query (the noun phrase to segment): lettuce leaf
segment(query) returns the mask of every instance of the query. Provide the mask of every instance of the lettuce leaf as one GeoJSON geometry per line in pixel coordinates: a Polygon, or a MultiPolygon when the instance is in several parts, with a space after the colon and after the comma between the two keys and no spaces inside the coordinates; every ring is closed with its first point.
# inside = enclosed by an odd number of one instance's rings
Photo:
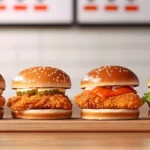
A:
{"type": "Polygon", "coordinates": [[[150,91],[149,93],[145,93],[143,97],[142,96],[143,103],[148,102],[150,102],[150,91]]]}

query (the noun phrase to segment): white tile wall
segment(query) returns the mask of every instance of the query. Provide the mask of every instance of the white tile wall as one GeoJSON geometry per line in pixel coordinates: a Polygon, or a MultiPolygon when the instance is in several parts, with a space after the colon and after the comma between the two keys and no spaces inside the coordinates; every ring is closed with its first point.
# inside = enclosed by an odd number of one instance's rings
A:
{"type": "MultiPolygon", "coordinates": [[[[107,28],[78,28],[71,27],[55,28],[14,28],[0,28],[0,73],[6,78],[7,88],[3,95],[7,98],[15,94],[15,91],[11,90],[11,81],[14,76],[22,69],[27,68],[33,66],[41,65],[52,66],[60,68],[67,72],[70,76],[72,80],[72,89],[67,91],[68,94],[73,101],[74,96],[81,91],[79,85],[81,79],[86,73],[92,69],[106,64],[121,65],[125,66],[133,70],[138,76],[141,82],[141,86],[137,88],[140,96],[142,96],[144,92],[148,90],[146,86],[147,82],[147,79],[150,75],[150,32],[150,28],[107,28]]],[[[141,116],[146,118],[148,109],[147,104],[141,108],[141,116]]],[[[74,116],[79,116],[79,111],[78,107],[74,104],[74,116]]],[[[10,116],[10,110],[6,107],[5,112],[6,110],[5,116],[10,116]]]]}

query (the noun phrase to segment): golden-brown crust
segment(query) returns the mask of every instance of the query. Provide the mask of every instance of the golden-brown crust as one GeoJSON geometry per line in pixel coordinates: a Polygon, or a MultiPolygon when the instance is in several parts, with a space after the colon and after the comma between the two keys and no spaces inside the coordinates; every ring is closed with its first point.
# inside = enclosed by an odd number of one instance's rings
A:
{"type": "Polygon", "coordinates": [[[13,118],[20,119],[67,119],[71,118],[72,114],[72,110],[68,110],[52,109],[38,109],[34,110],[30,109],[32,110],[15,111],[12,111],[11,113],[13,118]]]}
{"type": "Polygon", "coordinates": [[[13,89],[22,88],[32,88],[39,87],[44,88],[48,87],[61,88],[71,88],[71,82],[70,78],[66,73],[59,69],[50,67],[34,67],[32,68],[26,69],[22,71],[16,76],[12,82],[12,87],[13,89]]]}
{"type": "Polygon", "coordinates": [[[60,94],[57,94],[53,95],[47,95],[39,96],[41,95],[26,96],[28,95],[20,96],[15,96],[11,98],[9,98],[7,105],[9,107],[13,110],[20,110],[37,109],[66,109],[64,110],[72,109],[72,105],[71,102],[68,97],[60,94]]]}
{"type": "Polygon", "coordinates": [[[81,82],[81,88],[87,88],[99,86],[119,86],[123,85],[132,86],[138,86],[139,84],[139,80],[137,76],[130,70],[126,68],[119,66],[102,66],[104,67],[97,68],[91,71],[85,75],[81,82]]]}
{"type": "Polygon", "coordinates": [[[5,98],[2,96],[0,96],[0,108],[4,108],[3,107],[5,104],[5,98]]]}
{"type": "Polygon", "coordinates": [[[108,97],[107,98],[97,97],[91,94],[90,91],[85,91],[84,89],[84,91],[75,97],[75,101],[79,107],[81,107],[83,109],[102,109],[100,108],[109,109],[137,109],[143,105],[142,100],[139,96],[133,93],[129,93],[116,96],[108,97]]]}
{"type": "Polygon", "coordinates": [[[81,117],[82,119],[103,120],[113,120],[128,119],[138,119],[140,113],[139,110],[133,109],[82,109],[81,112],[81,117]]]}

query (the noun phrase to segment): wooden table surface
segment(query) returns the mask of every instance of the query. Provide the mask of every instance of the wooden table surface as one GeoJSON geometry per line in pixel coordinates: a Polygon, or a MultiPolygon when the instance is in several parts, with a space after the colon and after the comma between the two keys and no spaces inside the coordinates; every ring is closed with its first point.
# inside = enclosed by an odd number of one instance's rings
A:
{"type": "Polygon", "coordinates": [[[0,149],[3,150],[41,150],[39,149],[48,150],[61,150],[59,149],[66,150],[124,150],[128,149],[133,150],[149,150],[150,148],[150,133],[148,132],[16,132],[1,132],[0,135],[0,149]]]}
{"type": "Polygon", "coordinates": [[[79,119],[63,120],[21,120],[3,119],[0,123],[0,150],[42,150],[40,149],[47,150],[61,150],[59,149],[66,150],[127,150],[125,149],[134,150],[150,150],[150,120],[144,119],[134,120],[128,121],[130,120],[116,121],[88,121],[79,119]]]}
{"type": "Polygon", "coordinates": [[[95,132],[99,131],[100,132],[122,132],[126,131],[127,132],[131,131],[138,132],[150,132],[150,120],[148,119],[128,120],[113,120],[105,121],[85,120],[73,118],[72,119],[64,120],[35,120],[15,119],[2,119],[0,122],[0,132],[34,132],[79,132],[87,132],[91,131],[95,132]]]}

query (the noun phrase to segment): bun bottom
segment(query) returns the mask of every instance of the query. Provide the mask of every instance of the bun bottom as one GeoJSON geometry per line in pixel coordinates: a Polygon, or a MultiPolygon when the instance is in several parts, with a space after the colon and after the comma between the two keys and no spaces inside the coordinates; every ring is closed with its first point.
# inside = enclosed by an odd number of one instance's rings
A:
{"type": "Polygon", "coordinates": [[[148,113],[148,117],[150,120],[150,109],[148,113]]]}
{"type": "Polygon", "coordinates": [[[81,117],[82,119],[97,120],[117,120],[132,119],[138,119],[140,113],[139,110],[131,109],[81,109],[81,117]]]}
{"type": "Polygon", "coordinates": [[[0,119],[2,119],[4,115],[4,109],[2,107],[0,110],[0,119]]]}
{"type": "Polygon", "coordinates": [[[32,109],[30,110],[15,111],[13,109],[11,113],[13,118],[18,119],[35,119],[39,120],[37,119],[41,120],[44,119],[42,120],[46,119],[44,120],[48,119],[52,120],[59,119],[67,119],[71,118],[72,114],[72,110],[56,109],[32,109]]]}

